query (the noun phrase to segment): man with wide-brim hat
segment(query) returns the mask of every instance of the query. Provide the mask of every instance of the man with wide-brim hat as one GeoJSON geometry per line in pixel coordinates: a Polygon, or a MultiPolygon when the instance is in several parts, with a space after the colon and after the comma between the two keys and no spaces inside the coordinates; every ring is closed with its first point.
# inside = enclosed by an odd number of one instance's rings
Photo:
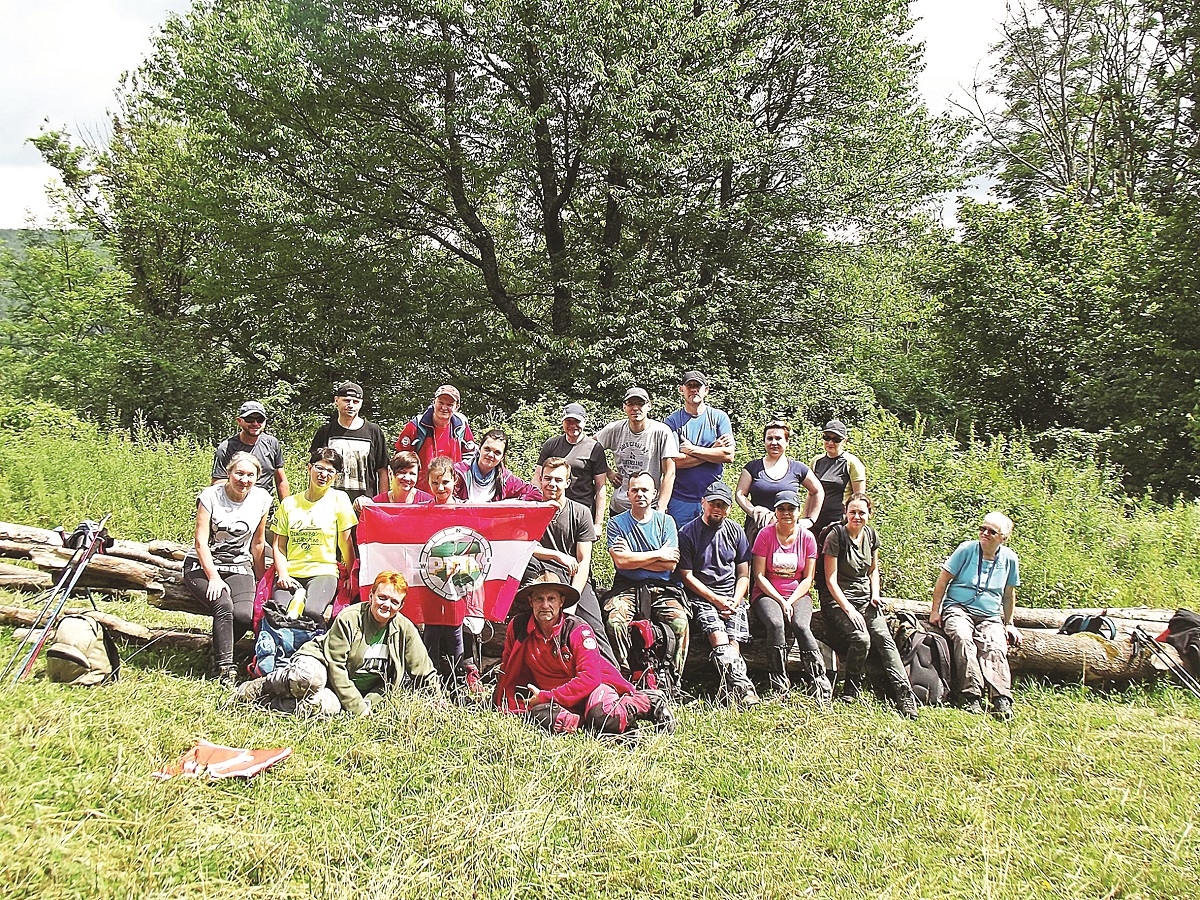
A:
{"type": "Polygon", "coordinates": [[[625,733],[644,721],[665,732],[674,730],[674,719],[661,692],[640,692],[600,655],[594,630],[585,620],[563,612],[563,607],[579,602],[579,592],[552,572],[546,572],[517,592],[515,606],[529,605],[530,612],[517,615],[508,625],[501,666],[502,674],[494,699],[500,710],[524,714],[530,721],[552,733],[571,733],[582,729],[609,734],[625,733]]]}

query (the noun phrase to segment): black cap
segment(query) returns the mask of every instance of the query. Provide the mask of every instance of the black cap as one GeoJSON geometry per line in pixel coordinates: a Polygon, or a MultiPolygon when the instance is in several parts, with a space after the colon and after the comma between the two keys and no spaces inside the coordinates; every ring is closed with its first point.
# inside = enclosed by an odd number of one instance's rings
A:
{"type": "Polygon", "coordinates": [[[361,386],[355,383],[347,381],[339,385],[334,392],[334,397],[347,397],[359,399],[363,399],[363,390],[361,386]]]}
{"type": "Polygon", "coordinates": [[[690,382],[695,381],[706,387],[708,386],[708,380],[700,371],[690,370],[683,373],[681,377],[680,384],[685,385],[690,382]]]}

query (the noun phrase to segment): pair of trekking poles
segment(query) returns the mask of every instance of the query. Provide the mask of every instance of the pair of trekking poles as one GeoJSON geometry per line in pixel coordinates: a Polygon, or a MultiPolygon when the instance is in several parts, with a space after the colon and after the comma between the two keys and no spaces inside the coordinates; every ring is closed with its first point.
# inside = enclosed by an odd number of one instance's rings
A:
{"type": "Polygon", "coordinates": [[[25,640],[17,645],[11,658],[0,675],[0,684],[10,680],[15,685],[29,676],[53,629],[70,595],[91,559],[111,545],[111,539],[104,528],[110,516],[106,516],[99,522],[83,521],[64,542],[65,546],[74,548],[74,553],[62,571],[56,583],[48,592],[46,599],[25,640]]]}

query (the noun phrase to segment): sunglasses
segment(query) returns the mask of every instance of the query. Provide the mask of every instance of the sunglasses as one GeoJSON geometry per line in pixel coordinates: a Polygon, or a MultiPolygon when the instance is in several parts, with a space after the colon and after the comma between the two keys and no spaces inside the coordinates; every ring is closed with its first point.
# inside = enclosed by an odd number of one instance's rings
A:
{"type": "Polygon", "coordinates": [[[261,424],[266,422],[264,417],[255,415],[253,416],[243,417],[244,421],[254,424],[261,424]]]}

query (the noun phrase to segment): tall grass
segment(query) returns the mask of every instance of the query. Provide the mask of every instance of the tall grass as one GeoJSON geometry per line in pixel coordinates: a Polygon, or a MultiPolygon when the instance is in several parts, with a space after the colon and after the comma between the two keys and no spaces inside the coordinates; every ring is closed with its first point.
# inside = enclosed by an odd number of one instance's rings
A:
{"type": "MultiPolygon", "coordinates": [[[[1006,511],[1017,523],[1011,545],[1022,561],[1021,603],[1038,606],[1200,606],[1200,507],[1190,502],[1167,507],[1121,494],[1115,478],[1092,459],[1040,454],[1019,437],[984,441],[969,435],[962,441],[929,432],[921,422],[909,427],[882,413],[862,428],[853,428],[849,448],[867,463],[869,489],[876,501],[875,524],[881,532],[885,594],[916,599],[928,598],[939,565],[961,540],[974,539],[979,519],[992,508],[1006,511]]],[[[196,492],[209,483],[212,448],[188,439],[105,431],[44,403],[0,406],[0,519],[49,526],[112,513],[112,532],[125,538],[190,540],[196,492]]],[[[557,408],[529,406],[504,422],[478,423],[477,434],[495,424],[511,434],[508,466],[530,479],[542,441],[558,431],[557,408]]],[[[309,434],[282,434],[293,486],[303,487],[309,434]]],[[[733,486],[745,461],[762,453],[761,436],[757,432],[740,434],[737,461],[726,469],[726,480],[733,486]]],[[[815,428],[795,431],[790,454],[806,462],[822,450],[815,428]]],[[[594,570],[607,576],[612,568],[598,542],[594,570]]],[[[616,410],[594,409],[593,424],[617,416],[616,410]]]]}

